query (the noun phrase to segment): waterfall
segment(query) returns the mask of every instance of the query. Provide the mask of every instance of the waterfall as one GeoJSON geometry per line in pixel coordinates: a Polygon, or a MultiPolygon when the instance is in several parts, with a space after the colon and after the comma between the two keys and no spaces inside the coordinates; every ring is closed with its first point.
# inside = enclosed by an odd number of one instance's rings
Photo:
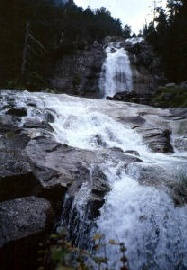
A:
{"type": "Polygon", "coordinates": [[[110,42],[107,47],[106,50],[107,57],[102,67],[99,83],[100,95],[105,98],[108,97],[112,97],[118,92],[129,91],[133,90],[133,86],[132,71],[127,51],[124,48],[124,43],[116,42],[110,42]]]}

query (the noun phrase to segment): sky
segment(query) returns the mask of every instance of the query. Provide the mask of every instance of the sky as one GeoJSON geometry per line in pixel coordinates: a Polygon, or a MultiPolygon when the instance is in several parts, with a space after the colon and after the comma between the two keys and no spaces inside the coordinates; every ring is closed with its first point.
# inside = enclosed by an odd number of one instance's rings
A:
{"type": "MultiPolygon", "coordinates": [[[[123,24],[127,24],[131,26],[133,31],[137,34],[139,31],[143,26],[145,24],[145,20],[150,21],[151,17],[151,6],[153,1],[151,0],[74,0],[74,1],[78,6],[82,6],[85,10],[89,5],[91,9],[94,9],[102,7],[102,6],[107,8],[112,14],[112,16],[116,18],[120,18],[123,24]]],[[[166,0],[160,0],[156,2],[161,2],[161,5],[164,6],[166,2],[166,0]]]]}

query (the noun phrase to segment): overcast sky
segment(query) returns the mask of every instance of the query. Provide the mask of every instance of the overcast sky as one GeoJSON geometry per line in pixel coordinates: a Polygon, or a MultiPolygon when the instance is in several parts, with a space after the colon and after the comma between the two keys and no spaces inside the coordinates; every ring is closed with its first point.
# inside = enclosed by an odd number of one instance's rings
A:
{"type": "MultiPolygon", "coordinates": [[[[150,6],[153,1],[151,0],[74,0],[74,2],[79,6],[83,6],[81,7],[86,8],[89,6],[93,9],[99,8],[103,6],[107,8],[112,14],[112,16],[116,18],[120,18],[123,24],[128,24],[132,26],[132,30],[137,33],[142,27],[145,22],[146,19],[150,21],[150,16],[151,10],[150,6]]],[[[166,0],[161,0],[163,6],[166,2],[166,0]]]]}

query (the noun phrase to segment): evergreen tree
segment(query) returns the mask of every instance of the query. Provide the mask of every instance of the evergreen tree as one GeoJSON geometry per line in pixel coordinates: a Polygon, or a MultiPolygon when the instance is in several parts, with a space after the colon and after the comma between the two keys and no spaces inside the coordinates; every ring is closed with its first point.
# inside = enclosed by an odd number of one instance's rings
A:
{"type": "Polygon", "coordinates": [[[155,20],[156,22],[156,26],[154,26],[153,21],[149,26],[145,25],[143,32],[145,37],[148,42],[152,44],[156,52],[161,58],[165,72],[165,73],[169,80],[177,82],[187,80],[187,0],[168,0],[167,5],[167,12],[161,8],[157,8],[157,15],[155,20]]]}

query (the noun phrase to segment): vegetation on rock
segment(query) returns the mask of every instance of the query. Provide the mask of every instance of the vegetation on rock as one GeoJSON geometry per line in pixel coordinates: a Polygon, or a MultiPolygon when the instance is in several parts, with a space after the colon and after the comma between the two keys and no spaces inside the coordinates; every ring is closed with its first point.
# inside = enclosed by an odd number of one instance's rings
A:
{"type": "Polygon", "coordinates": [[[159,88],[155,94],[153,96],[152,100],[152,104],[157,107],[168,108],[175,108],[179,107],[182,108],[186,108],[187,106],[187,85],[182,86],[178,85],[169,86],[169,88],[166,84],[166,86],[160,87],[159,88]]]}

